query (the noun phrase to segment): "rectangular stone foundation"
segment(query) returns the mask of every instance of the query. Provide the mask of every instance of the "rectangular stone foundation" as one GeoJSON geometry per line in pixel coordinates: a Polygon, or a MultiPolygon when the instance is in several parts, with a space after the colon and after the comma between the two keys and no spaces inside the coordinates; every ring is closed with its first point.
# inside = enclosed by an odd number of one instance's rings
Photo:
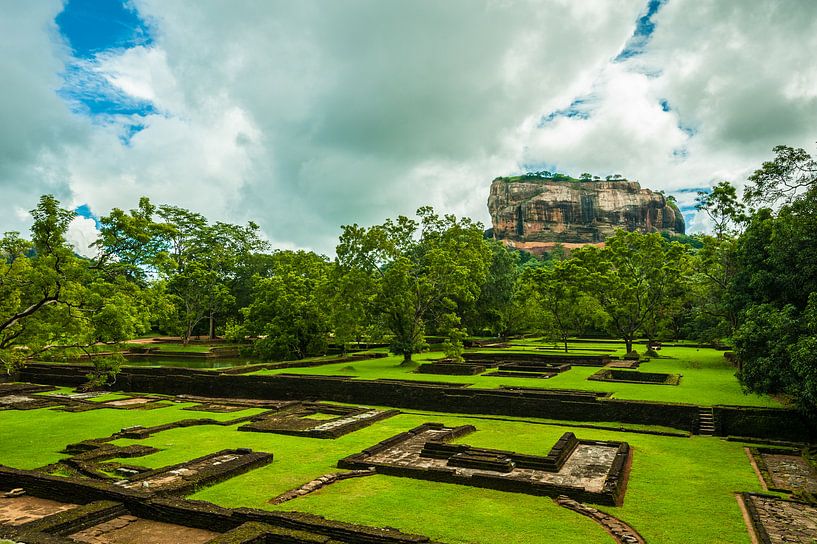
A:
{"type": "Polygon", "coordinates": [[[629,469],[630,449],[628,443],[579,440],[571,433],[565,433],[547,456],[535,456],[446,443],[475,430],[472,426],[448,428],[440,424],[428,423],[395,436],[340,461],[337,467],[347,469],[359,469],[374,467],[378,473],[538,495],[552,496],[565,495],[580,501],[611,505],[622,505],[629,469]]]}
{"type": "Polygon", "coordinates": [[[749,528],[761,544],[813,544],[817,539],[817,506],[796,501],[792,501],[769,495],[750,493],[743,493],[739,496],[746,510],[750,524],[749,528]]]}
{"type": "Polygon", "coordinates": [[[347,407],[316,403],[303,403],[279,412],[263,414],[253,419],[250,423],[238,428],[239,431],[260,432],[305,436],[314,438],[333,439],[370,425],[378,421],[398,414],[399,410],[378,410],[366,408],[347,407]],[[315,419],[315,416],[328,416],[328,419],[315,419]]]}

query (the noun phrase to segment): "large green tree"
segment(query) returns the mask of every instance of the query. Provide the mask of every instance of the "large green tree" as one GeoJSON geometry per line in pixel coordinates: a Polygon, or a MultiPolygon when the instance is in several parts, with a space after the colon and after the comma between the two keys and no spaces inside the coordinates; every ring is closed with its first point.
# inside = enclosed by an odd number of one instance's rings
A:
{"type": "Polygon", "coordinates": [[[551,266],[532,268],[527,271],[526,275],[538,299],[541,309],[545,314],[552,333],[563,345],[564,351],[568,352],[568,340],[572,336],[584,333],[589,326],[604,321],[601,309],[596,301],[582,288],[582,271],[574,260],[557,261],[551,266]]]}
{"type": "Polygon", "coordinates": [[[239,336],[259,336],[253,347],[255,354],[264,359],[298,359],[325,353],[330,330],[329,309],[326,299],[322,296],[325,292],[331,266],[326,257],[305,251],[278,251],[272,255],[270,272],[265,276],[255,275],[252,304],[242,310],[245,322],[237,330],[239,336]]]}
{"type": "Polygon", "coordinates": [[[337,248],[338,264],[346,269],[364,271],[371,277],[373,293],[372,307],[374,316],[380,319],[391,335],[391,351],[403,356],[404,364],[411,364],[413,354],[424,348],[424,337],[427,324],[439,325],[452,323],[451,314],[456,314],[458,305],[469,304],[479,296],[481,286],[485,283],[491,256],[490,248],[484,238],[482,226],[466,218],[458,219],[452,215],[440,217],[431,208],[425,207],[418,210],[419,221],[404,216],[367,228],[356,225],[344,226],[337,248]]]}
{"type": "Polygon", "coordinates": [[[93,350],[101,343],[119,342],[142,332],[149,326],[150,318],[144,290],[118,268],[107,269],[98,262],[78,257],[64,237],[75,213],[62,208],[53,196],[47,195],[42,197],[32,213],[31,241],[27,241],[15,233],[6,233],[0,242],[0,360],[10,370],[29,359],[56,355],[67,350],[93,350]]]}
{"type": "Polygon", "coordinates": [[[574,252],[575,271],[581,277],[584,290],[595,298],[609,317],[608,326],[611,333],[624,340],[627,352],[632,351],[634,339],[665,305],[673,294],[678,292],[678,283],[682,278],[686,249],[678,242],[668,242],[658,233],[644,234],[619,230],[607,240],[603,248],[588,246],[574,252]]]}

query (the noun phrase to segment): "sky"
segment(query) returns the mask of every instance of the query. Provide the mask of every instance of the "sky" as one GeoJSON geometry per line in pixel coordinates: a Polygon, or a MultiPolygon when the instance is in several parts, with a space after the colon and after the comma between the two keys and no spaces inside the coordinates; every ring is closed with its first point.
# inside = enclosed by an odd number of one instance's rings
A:
{"type": "Polygon", "coordinates": [[[429,204],[441,212],[466,215],[490,225],[486,203],[492,178],[534,170],[605,175],[617,173],[678,197],[691,232],[709,228],[693,208],[695,193],[727,179],[740,187],[779,143],[817,151],[817,2],[810,0],[536,0],[298,0],[124,0],[0,0],[0,78],[0,231],[27,230],[39,195],[50,192],[78,214],[68,235],[81,253],[94,238],[99,218],[114,208],[136,208],[140,196],[198,211],[212,220],[241,223],[254,219],[275,248],[306,248],[332,255],[342,224],[370,225],[429,204]]]}

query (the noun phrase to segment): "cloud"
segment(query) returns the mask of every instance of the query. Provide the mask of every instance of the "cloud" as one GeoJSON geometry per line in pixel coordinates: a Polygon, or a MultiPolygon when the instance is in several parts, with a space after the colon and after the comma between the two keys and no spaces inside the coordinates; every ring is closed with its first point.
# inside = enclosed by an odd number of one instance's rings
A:
{"type": "MultiPolygon", "coordinates": [[[[665,4],[653,17],[654,26],[649,42],[638,54],[604,67],[584,92],[585,114],[577,115],[560,114],[529,134],[525,162],[554,164],[571,173],[586,171],[605,173],[620,172],[652,188],[668,190],[684,201],[684,189],[710,187],[724,179],[741,186],[749,174],[771,155],[771,147],[781,143],[813,150],[817,132],[817,93],[811,83],[817,80],[817,71],[811,58],[817,46],[817,4],[798,0],[737,6],[711,0],[674,0],[665,4]]],[[[690,231],[709,230],[707,219],[698,214],[690,224],[690,231]]]]}
{"type": "Polygon", "coordinates": [[[96,256],[97,252],[89,247],[97,238],[99,233],[96,227],[96,223],[92,218],[77,216],[71,222],[66,233],[66,239],[74,248],[78,254],[89,258],[96,256]]]}
{"type": "Polygon", "coordinates": [[[53,191],[71,207],[86,202],[97,216],[114,207],[133,208],[139,196],[194,209],[215,220],[258,221],[273,244],[332,252],[341,223],[370,224],[426,204],[487,221],[487,187],[494,176],[517,172],[531,164],[553,165],[566,172],[621,173],[651,188],[674,191],[709,186],[722,179],[739,182],[780,143],[808,147],[814,138],[817,70],[809,58],[816,48],[817,3],[793,0],[736,7],[712,0],[594,2],[501,0],[394,3],[366,0],[343,2],[175,2],[133,0],[151,39],[73,59],[52,24],[60,3],[18,6],[20,24],[3,23],[2,51],[22,51],[21,57],[1,55],[0,72],[15,82],[9,101],[0,104],[0,180],[6,225],[19,225],[11,206],[33,207],[38,192],[53,191]],[[83,91],[107,99],[106,108],[75,108],[83,91]],[[66,85],[62,99],[54,90],[66,85]]]}
{"type": "Polygon", "coordinates": [[[516,131],[528,115],[564,101],[616,52],[630,35],[641,6],[636,0],[614,6],[556,1],[545,4],[529,2],[421,2],[410,6],[377,2],[325,3],[255,3],[238,10],[220,3],[177,3],[135,2],[139,12],[156,30],[152,44],[96,55],[91,68],[119,93],[154,104],[156,112],[110,120],[95,127],[88,145],[69,148],[65,164],[75,202],[87,202],[96,213],[104,213],[112,206],[132,206],[140,194],[200,211],[215,219],[240,221],[256,218],[273,241],[332,252],[341,223],[369,223],[428,204],[486,219],[487,186],[493,177],[517,167],[516,131]],[[130,136],[126,128],[136,124],[142,129],[130,136]]]}
{"type": "Polygon", "coordinates": [[[82,142],[87,135],[86,125],[71,113],[66,104],[55,92],[61,85],[60,73],[68,54],[57,33],[54,18],[61,9],[61,2],[45,0],[33,3],[13,2],[4,4],[0,27],[0,71],[4,83],[0,111],[0,220],[0,230],[24,230],[29,220],[24,214],[16,213],[18,209],[28,210],[34,207],[40,194],[49,192],[65,198],[70,196],[70,188],[66,180],[63,159],[67,147],[82,142]]]}

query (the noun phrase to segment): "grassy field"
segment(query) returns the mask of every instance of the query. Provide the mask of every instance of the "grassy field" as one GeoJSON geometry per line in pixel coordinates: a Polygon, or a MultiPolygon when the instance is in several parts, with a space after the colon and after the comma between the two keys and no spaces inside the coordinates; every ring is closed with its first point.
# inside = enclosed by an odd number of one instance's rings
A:
{"type": "MultiPolygon", "coordinates": [[[[614,398],[709,405],[781,406],[779,402],[767,396],[744,394],[735,376],[735,368],[724,359],[722,351],[707,348],[685,347],[665,347],[660,351],[661,356],[641,364],[640,371],[681,374],[681,382],[678,386],[588,381],[588,377],[598,371],[598,367],[575,367],[550,379],[496,377],[484,376],[452,376],[413,373],[415,367],[400,366],[402,358],[393,356],[385,358],[325,365],[314,367],[258,371],[257,374],[294,373],[316,375],[342,375],[363,379],[375,379],[382,378],[462,383],[475,387],[496,388],[502,385],[554,389],[574,389],[612,393],[614,398]]],[[[623,344],[607,342],[590,343],[570,343],[570,354],[602,354],[620,356],[624,351],[623,344]]],[[[526,345],[511,346],[510,350],[521,352],[544,353],[534,348],[544,345],[529,340],[526,345]]],[[[417,354],[414,359],[419,363],[443,357],[441,352],[417,354]]],[[[481,349],[482,352],[496,352],[504,350],[481,349]]],[[[545,353],[565,353],[562,351],[544,351],[545,353]]]]}
{"type": "MultiPolygon", "coordinates": [[[[381,475],[344,481],[307,496],[276,506],[268,504],[271,498],[323,474],[336,471],[337,460],[424,422],[435,421],[451,425],[475,424],[478,431],[461,439],[465,444],[545,455],[561,434],[571,429],[534,419],[480,417],[414,412],[393,417],[335,440],[236,431],[237,427],[203,426],[168,430],[143,440],[118,440],[118,444],[138,443],[157,447],[160,451],[149,456],[127,459],[127,463],[159,468],[227,448],[247,447],[275,454],[274,463],[197,492],[192,497],[225,506],[304,511],[346,521],[398,528],[450,543],[518,544],[555,541],[609,544],[613,540],[591,520],[556,506],[552,499],[381,475]]],[[[626,441],[634,448],[634,462],[624,506],[602,508],[636,527],[649,541],[673,544],[744,543],[750,542],[734,497],[735,491],[761,491],[741,444],[710,437],[678,438],[580,428],[573,429],[579,438],[626,441]]],[[[0,443],[0,464],[30,469],[60,460],[65,445],[86,439],[105,436],[135,424],[150,426],[186,418],[210,417],[221,421],[259,411],[250,410],[228,414],[183,411],[184,403],[153,410],[101,410],[73,413],[48,410],[0,411],[0,426],[4,438],[0,443]]]]}

